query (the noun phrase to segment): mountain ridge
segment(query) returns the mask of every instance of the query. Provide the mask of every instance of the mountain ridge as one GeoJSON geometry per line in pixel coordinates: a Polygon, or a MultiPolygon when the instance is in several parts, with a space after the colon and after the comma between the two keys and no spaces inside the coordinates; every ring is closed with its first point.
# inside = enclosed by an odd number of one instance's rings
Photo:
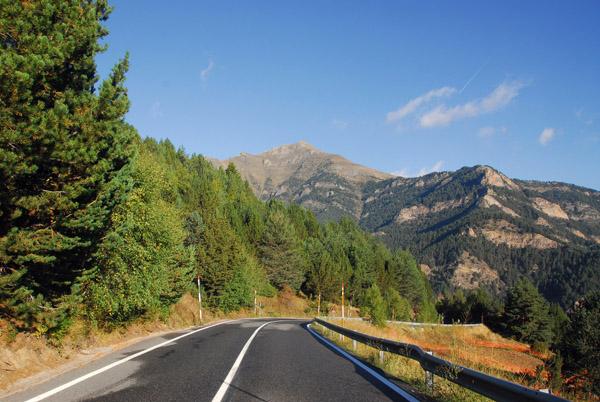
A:
{"type": "Polygon", "coordinates": [[[512,179],[490,166],[482,165],[462,168],[456,171],[436,172],[413,178],[395,176],[353,163],[338,155],[328,154],[302,142],[277,147],[257,155],[242,154],[224,161],[211,160],[215,166],[225,167],[232,162],[262,200],[275,199],[297,203],[312,210],[321,222],[348,216],[391,248],[408,249],[416,256],[437,294],[482,286],[499,295],[504,294],[520,276],[527,276],[549,300],[561,303],[566,308],[593,287],[600,287],[600,192],[568,183],[512,179]]]}
{"type": "Polygon", "coordinates": [[[270,149],[258,155],[243,153],[222,161],[215,159],[207,158],[214,166],[226,168],[230,163],[234,164],[244,179],[248,181],[258,198],[266,201],[272,198],[295,202],[314,211],[320,220],[337,220],[345,215],[352,216],[356,221],[362,210],[362,187],[367,183],[393,178],[393,175],[354,163],[339,155],[326,153],[302,141],[294,144],[288,144],[270,149]],[[343,199],[344,203],[328,203],[333,199],[343,199]]]}

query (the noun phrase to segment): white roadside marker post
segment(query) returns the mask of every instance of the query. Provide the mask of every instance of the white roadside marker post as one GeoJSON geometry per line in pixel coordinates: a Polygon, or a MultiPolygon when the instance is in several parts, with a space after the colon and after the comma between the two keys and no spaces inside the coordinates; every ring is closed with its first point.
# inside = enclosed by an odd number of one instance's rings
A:
{"type": "Polygon", "coordinates": [[[318,301],[318,305],[317,318],[320,318],[320,314],[321,298],[321,292],[319,292],[318,301]]]}
{"type": "MultiPolygon", "coordinates": [[[[345,312],[344,307],[344,285],[342,282],[341,297],[342,310],[341,312],[342,328],[345,328],[344,321],[345,312]]],[[[344,335],[340,334],[340,341],[343,341],[343,336],[344,335]]]]}
{"type": "Polygon", "coordinates": [[[202,322],[202,318],[203,320],[202,313],[201,294],[201,286],[200,281],[200,277],[199,274],[197,278],[198,286],[198,291],[199,307],[199,311],[200,325],[202,322]]]}
{"type": "Polygon", "coordinates": [[[342,328],[344,328],[344,318],[345,314],[344,309],[344,284],[342,283],[341,295],[342,309],[341,313],[342,323],[342,328]]]}

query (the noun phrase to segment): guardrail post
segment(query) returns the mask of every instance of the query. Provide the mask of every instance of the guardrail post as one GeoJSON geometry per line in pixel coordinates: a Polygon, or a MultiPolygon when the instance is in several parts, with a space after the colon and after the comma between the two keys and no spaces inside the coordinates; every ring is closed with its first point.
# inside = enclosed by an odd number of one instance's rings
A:
{"type": "MultiPolygon", "coordinates": [[[[434,374],[431,372],[427,371],[425,372],[426,376],[425,380],[426,384],[426,392],[433,392],[434,384],[434,374]]],[[[428,354],[432,356],[433,356],[435,352],[431,351],[429,352],[425,352],[428,354]]]]}
{"type": "Polygon", "coordinates": [[[354,338],[353,343],[353,349],[356,353],[357,347],[357,342],[354,338]]]}
{"type": "Polygon", "coordinates": [[[384,358],[385,352],[382,350],[380,350],[379,353],[379,359],[382,364],[384,362],[384,358]]]}

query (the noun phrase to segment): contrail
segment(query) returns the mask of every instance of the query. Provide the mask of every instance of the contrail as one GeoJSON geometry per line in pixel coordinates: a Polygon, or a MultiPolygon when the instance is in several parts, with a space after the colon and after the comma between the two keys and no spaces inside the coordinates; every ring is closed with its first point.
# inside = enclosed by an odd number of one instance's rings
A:
{"type": "Polygon", "coordinates": [[[487,59],[479,68],[467,82],[463,87],[458,93],[461,94],[471,82],[479,73],[491,59],[493,55],[493,52],[487,59]]]}

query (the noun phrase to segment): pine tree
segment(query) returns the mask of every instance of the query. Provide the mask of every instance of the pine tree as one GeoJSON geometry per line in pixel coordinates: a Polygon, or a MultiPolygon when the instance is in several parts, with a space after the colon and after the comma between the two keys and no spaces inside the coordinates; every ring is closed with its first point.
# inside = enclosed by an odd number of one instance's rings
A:
{"type": "Polygon", "coordinates": [[[379,287],[374,283],[365,293],[364,299],[362,304],[361,313],[365,313],[369,315],[374,324],[380,327],[385,327],[386,323],[386,312],[385,303],[380,291],[379,287]]]}
{"type": "Polygon", "coordinates": [[[332,258],[323,245],[322,242],[316,239],[309,239],[306,243],[306,250],[308,257],[308,265],[306,275],[306,281],[304,285],[303,291],[308,294],[316,295],[321,294],[324,300],[335,300],[339,294],[339,287],[342,280],[341,276],[339,272],[338,265],[333,262],[332,258]]]}
{"type": "Polygon", "coordinates": [[[296,243],[297,241],[292,225],[288,222],[284,213],[276,208],[271,213],[268,218],[262,238],[258,248],[260,262],[264,267],[271,284],[278,288],[282,288],[285,284],[295,291],[298,291],[304,280],[303,263],[296,243]]]}
{"type": "Polygon", "coordinates": [[[130,104],[123,84],[128,66],[127,57],[118,63],[96,93],[96,66],[93,58],[103,49],[97,42],[109,32],[101,25],[111,11],[104,0],[92,1],[66,0],[35,0],[24,2],[0,0],[0,128],[0,315],[23,325],[31,325],[38,313],[55,309],[75,289],[77,283],[91,265],[91,257],[100,238],[104,235],[114,206],[121,201],[123,177],[134,151],[136,131],[123,120],[130,104]]]}
{"type": "Polygon", "coordinates": [[[411,316],[411,307],[407,299],[403,298],[396,290],[392,289],[386,292],[384,299],[386,303],[388,312],[388,317],[393,318],[397,321],[406,321],[410,320],[411,316]]]}
{"type": "Polygon", "coordinates": [[[553,336],[553,340],[552,344],[553,348],[561,344],[564,336],[564,334],[568,327],[569,319],[567,315],[558,303],[551,303],[550,308],[550,316],[553,336]]]}
{"type": "Polygon", "coordinates": [[[570,322],[565,333],[562,341],[561,350],[565,363],[565,371],[584,380],[584,386],[596,395],[600,397],[600,291],[595,291],[588,294],[574,306],[568,315],[570,322]]]}
{"type": "Polygon", "coordinates": [[[551,325],[549,314],[549,303],[542,297],[534,286],[527,279],[523,278],[517,282],[507,295],[504,314],[502,318],[503,328],[506,334],[520,341],[526,342],[535,346],[535,343],[540,343],[548,347],[552,339],[551,325]]]}

